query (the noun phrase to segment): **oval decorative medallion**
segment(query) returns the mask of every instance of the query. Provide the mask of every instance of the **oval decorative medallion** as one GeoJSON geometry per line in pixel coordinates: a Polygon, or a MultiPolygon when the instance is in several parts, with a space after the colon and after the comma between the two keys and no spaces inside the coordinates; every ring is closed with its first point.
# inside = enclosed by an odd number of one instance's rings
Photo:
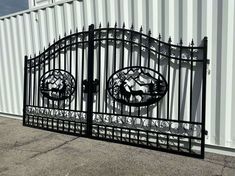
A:
{"type": "Polygon", "coordinates": [[[40,90],[43,95],[44,96],[50,99],[55,100],[64,100],[68,98],[74,93],[76,86],[76,82],[74,77],[68,72],[63,70],[57,69],[46,72],[44,75],[41,76],[40,81],[40,90]]]}
{"type": "Polygon", "coordinates": [[[111,97],[112,97],[117,101],[126,105],[135,106],[145,106],[153,104],[157,102],[162,98],[163,98],[166,93],[168,89],[168,86],[166,81],[164,77],[158,72],[152,69],[146,67],[134,66],[132,67],[127,67],[119,70],[112,74],[108,80],[107,85],[107,90],[109,93],[111,97]]]}

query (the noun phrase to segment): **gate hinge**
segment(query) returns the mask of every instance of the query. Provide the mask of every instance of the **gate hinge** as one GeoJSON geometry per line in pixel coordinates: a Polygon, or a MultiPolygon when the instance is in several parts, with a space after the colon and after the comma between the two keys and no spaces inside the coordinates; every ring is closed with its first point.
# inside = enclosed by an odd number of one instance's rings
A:
{"type": "MultiPolygon", "coordinates": [[[[91,84],[92,88],[92,92],[94,93],[97,93],[99,90],[99,80],[98,79],[94,79],[96,80],[92,81],[92,86],[91,84]]],[[[88,81],[89,80],[83,80],[82,85],[83,83],[83,89],[84,93],[88,93],[89,86],[88,81]]]]}
{"type": "Polygon", "coordinates": [[[206,129],[204,132],[205,135],[208,135],[208,131],[206,129]]]}

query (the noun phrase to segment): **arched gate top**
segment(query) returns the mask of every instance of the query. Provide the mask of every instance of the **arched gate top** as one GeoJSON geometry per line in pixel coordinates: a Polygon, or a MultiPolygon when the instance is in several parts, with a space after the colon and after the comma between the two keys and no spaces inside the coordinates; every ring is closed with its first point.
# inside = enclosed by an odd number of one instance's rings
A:
{"type": "Polygon", "coordinates": [[[46,61],[51,58],[52,55],[62,50],[66,47],[70,48],[77,47],[88,47],[88,36],[90,32],[94,33],[94,42],[105,41],[122,42],[127,43],[131,43],[150,53],[154,53],[155,55],[159,55],[165,58],[176,60],[179,60],[187,62],[203,62],[202,55],[203,50],[207,47],[206,45],[207,37],[204,37],[202,42],[200,46],[195,46],[193,41],[187,46],[183,44],[182,39],[177,45],[172,43],[171,38],[169,38],[168,42],[161,41],[161,35],[157,38],[153,38],[150,31],[146,34],[142,33],[142,26],[139,31],[135,31],[132,25],[131,29],[126,29],[124,24],[122,28],[117,28],[116,25],[113,27],[109,27],[102,28],[100,25],[98,29],[94,29],[94,25],[89,25],[93,27],[88,30],[89,31],[84,31],[80,32],[76,31],[75,33],[70,32],[70,35],[65,35],[62,39],[59,35],[59,38],[56,42],[55,39],[52,45],[49,44],[49,47],[42,52],[37,55],[26,60],[30,62],[30,66],[28,62],[28,67],[33,67],[37,66],[41,63],[46,61]]]}

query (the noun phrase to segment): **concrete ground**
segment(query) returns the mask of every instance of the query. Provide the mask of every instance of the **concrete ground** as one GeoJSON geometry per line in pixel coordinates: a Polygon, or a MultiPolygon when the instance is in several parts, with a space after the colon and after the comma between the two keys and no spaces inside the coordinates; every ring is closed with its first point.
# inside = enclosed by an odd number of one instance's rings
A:
{"type": "Polygon", "coordinates": [[[80,176],[86,175],[103,176],[114,176],[118,175],[122,176],[126,175],[130,176],[134,175],[143,176],[151,175],[156,176],[160,175],[179,176],[203,175],[208,176],[235,176],[235,157],[206,153],[206,157],[204,160],[170,154],[162,152],[124,145],[66,135],[21,126],[23,121],[5,118],[0,118],[0,176],[7,176],[80,176]]]}

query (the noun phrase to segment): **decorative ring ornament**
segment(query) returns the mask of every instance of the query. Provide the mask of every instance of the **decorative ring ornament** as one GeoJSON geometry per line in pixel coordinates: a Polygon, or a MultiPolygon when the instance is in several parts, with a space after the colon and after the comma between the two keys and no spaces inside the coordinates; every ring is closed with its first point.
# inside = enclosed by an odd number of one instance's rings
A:
{"type": "Polygon", "coordinates": [[[70,97],[74,92],[76,88],[76,82],[74,77],[73,76],[73,75],[66,71],[65,70],[55,69],[56,70],[51,70],[42,75],[40,79],[40,90],[43,96],[49,98],[47,99],[56,100],[64,100],[70,97]]]}
{"type": "Polygon", "coordinates": [[[161,100],[165,95],[168,89],[168,85],[163,75],[156,71],[150,68],[137,66],[127,67],[119,70],[113,73],[109,78],[107,82],[107,90],[110,96],[117,101],[126,105],[133,106],[147,106],[155,103],[161,100]]]}

